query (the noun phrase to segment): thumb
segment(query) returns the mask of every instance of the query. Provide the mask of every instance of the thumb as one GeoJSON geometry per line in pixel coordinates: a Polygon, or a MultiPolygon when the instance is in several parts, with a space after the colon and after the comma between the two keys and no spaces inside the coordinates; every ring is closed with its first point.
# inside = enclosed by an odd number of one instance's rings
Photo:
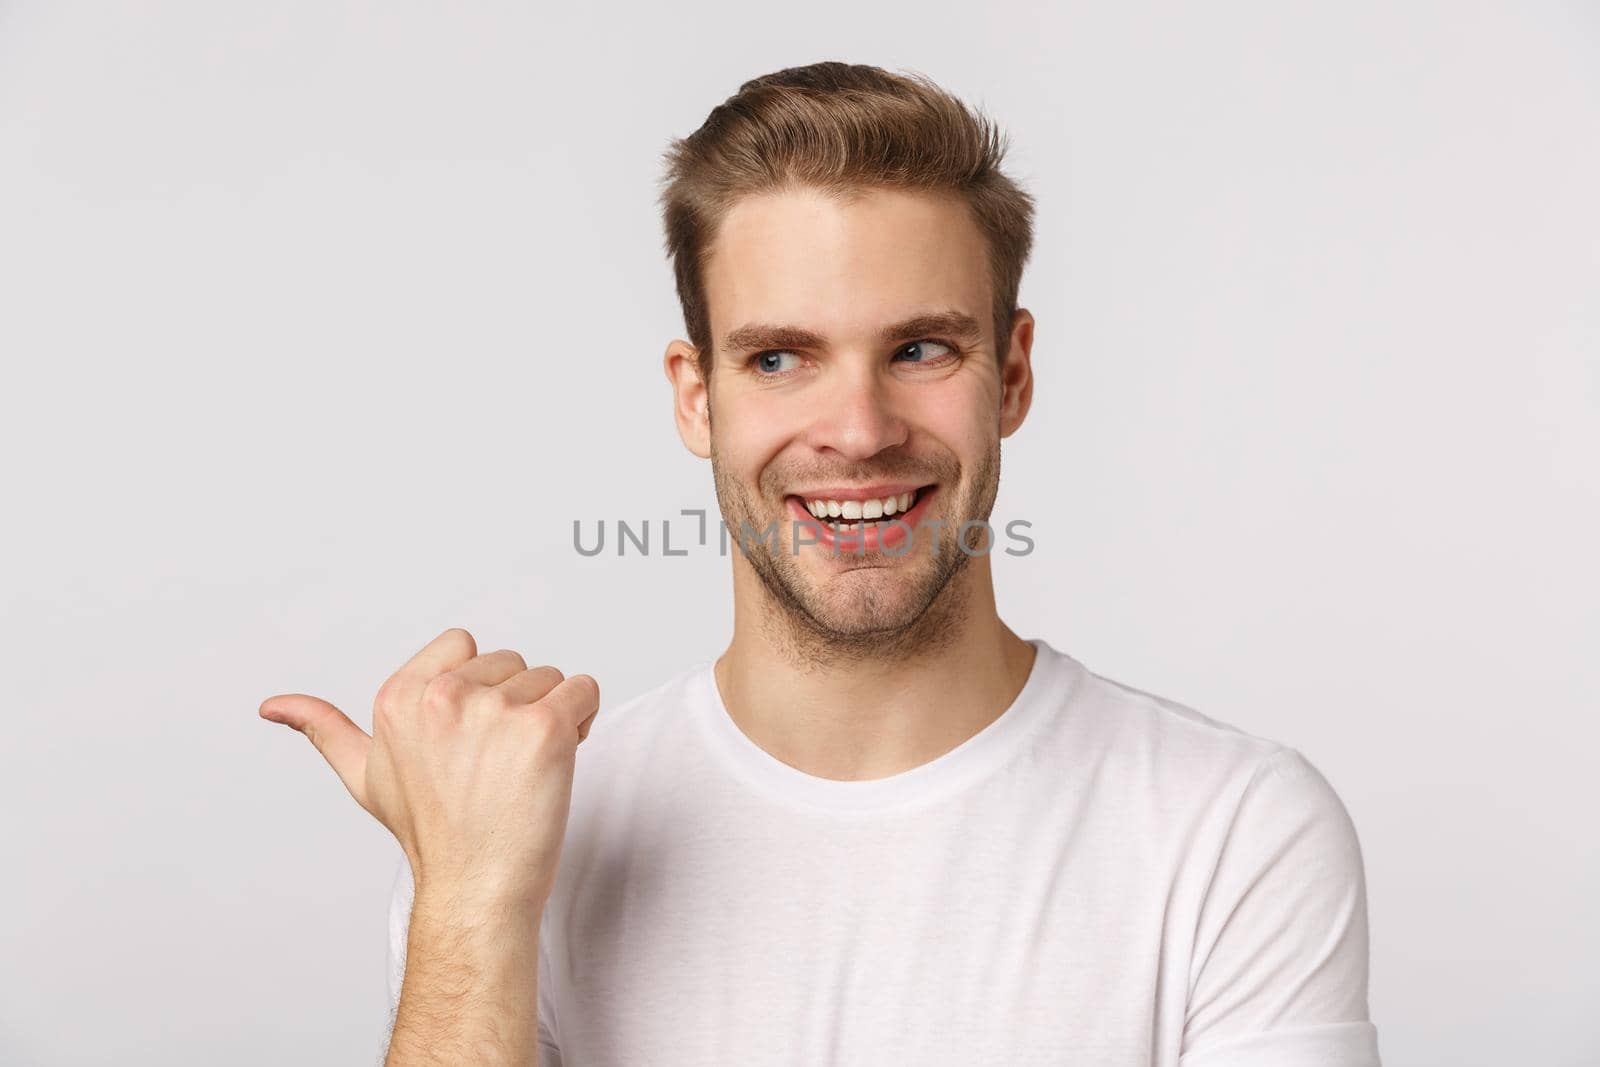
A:
{"type": "Polygon", "coordinates": [[[258,712],[262,718],[289,726],[305,735],[327,761],[356,801],[370,813],[365,792],[367,758],[372,742],[372,738],[334,705],[318,698],[302,694],[287,694],[270,697],[261,704],[258,712]]]}

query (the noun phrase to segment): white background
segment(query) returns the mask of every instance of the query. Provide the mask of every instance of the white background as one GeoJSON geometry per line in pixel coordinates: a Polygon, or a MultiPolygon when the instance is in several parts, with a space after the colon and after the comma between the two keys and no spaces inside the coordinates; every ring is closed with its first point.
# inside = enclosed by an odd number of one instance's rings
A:
{"type": "Polygon", "coordinates": [[[0,1062],[23,1064],[373,1063],[384,1040],[384,914],[398,850],[301,737],[255,716],[264,696],[298,690],[331,698],[365,726],[381,680],[445,626],[599,679],[611,705],[720,650],[730,631],[728,561],[716,554],[582,559],[571,549],[572,520],[651,522],[715,503],[708,469],[677,443],[659,356],[681,327],[655,208],[660,151],[751,76],[829,57],[923,71],[996,117],[1012,136],[1011,171],[1039,198],[1038,237],[1022,300],[1037,315],[1037,394],[1028,424],[1006,446],[997,520],[1031,520],[1037,551],[996,562],[1002,616],[1108,675],[1300,749],[1332,780],[1356,820],[1367,860],[1372,938],[1371,1004],[1387,1065],[1567,1065],[1600,1062],[1597,796],[1600,492],[1600,15],[1593,4],[886,4],[565,6],[337,2],[0,4],[0,432],[4,477],[0,845],[0,1062]]]}

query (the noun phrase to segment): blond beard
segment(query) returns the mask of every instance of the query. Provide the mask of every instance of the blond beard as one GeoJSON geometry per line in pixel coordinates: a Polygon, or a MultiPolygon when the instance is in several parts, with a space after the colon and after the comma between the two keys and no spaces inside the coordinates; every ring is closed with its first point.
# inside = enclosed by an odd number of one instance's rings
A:
{"type": "MultiPolygon", "coordinates": [[[[830,620],[823,598],[801,569],[791,546],[782,543],[790,529],[788,510],[781,505],[778,544],[770,549],[759,533],[772,521],[757,514],[757,504],[737,481],[727,475],[713,435],[711,453],[714,481],[724,524],[765,591],[758,622],[765,637],[794,667],[810,671],[842,664],[878,660],[900,661],[936,656],[948,650],[963,631],[971,597],[966,577],[970,556],[953,543],[954,536],[928,535],[929,544],[912,550],[935,553],[935,566],[916,570],[915,585],[900,602],[905,608],[893,613],[867,614],[848,624],[830,620]],[[740,533],[747,528],[756,532],[756,541],[747,543],[740,533]]],[[[1000,452],[997,440],[979,467],[965,501],[957,500],[944,531],[959,531],[963,522],[989,519],[998,490],[1000,452]]],[[[858,553],[841,550],[841,558],[858,559],[860,569],[902,565],[881,552],[858,553]]],[[[985,535],[982,528],[970,530],[966,539],[969,550],[978,549],[985,535]]],[[[940,481],[941,490],[952,482],[940,481]]]]}

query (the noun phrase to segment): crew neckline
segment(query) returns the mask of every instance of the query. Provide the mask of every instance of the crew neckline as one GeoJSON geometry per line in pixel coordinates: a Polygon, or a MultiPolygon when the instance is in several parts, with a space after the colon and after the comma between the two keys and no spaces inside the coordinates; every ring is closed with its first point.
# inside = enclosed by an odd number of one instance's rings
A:
{"type": "Polygon", "coordinates": [[[715,660],[705,661],[691,675],[691,705],[707,741],[720,761],[751,787],[785,806],[843,814],[863,814],[924,804],[953,795],[993,771],[1014,754],[1038,725],[1073,697],[1080,676],[1073,659],[1039,638],[1028,639],[1036,653],[1026,681],[1006,709],[985,727],[955,747],[928,762],[882,779],[838,780],[811,775],[774,757],[745,734],[728,713],[714,675],[715,660]]]}

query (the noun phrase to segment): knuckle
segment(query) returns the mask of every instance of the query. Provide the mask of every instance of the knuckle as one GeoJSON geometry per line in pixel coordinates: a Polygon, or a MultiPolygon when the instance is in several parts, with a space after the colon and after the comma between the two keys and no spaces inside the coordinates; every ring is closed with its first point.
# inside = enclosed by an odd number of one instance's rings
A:
{"type": "Polygon", "coordinates": [[[425,685],[422,695],[423,707],[433,711],[450,710],[460,706],[464,701],[472,683],[464,676],[454,671],[447,671],[436,676],[425,685]]]}
{"type": "Polygon", "coordinates": [[[563,727],[559,717],[543,709],[537,709],[529,718],[527,728],[533,743],[538,750],[548,750],[559,746],[565,740],[563,727]]]}
{"type": "Polygon", "coordinates": [[[500,649],[494,655],[508,659],[516,664],[518,671],[525,670],[527,667],[526,661],[521,654],[514,650],[508,649],[500,649]]]}
{"type": "Polygon", "coordinates": [[[503,713],[511,709],[516,703],[510,695],[502,688],[497,686],[489,688],[479,694],[474,703],[494,713],[503,713]]]}
{"type": "Polygon", "coordinates": [[[383,683],[377,693],[374,702],[375,714],[379,712],[393,712],[399,709],[401,700],[401,684],[398,676],[392,676],[383,683]]]}

